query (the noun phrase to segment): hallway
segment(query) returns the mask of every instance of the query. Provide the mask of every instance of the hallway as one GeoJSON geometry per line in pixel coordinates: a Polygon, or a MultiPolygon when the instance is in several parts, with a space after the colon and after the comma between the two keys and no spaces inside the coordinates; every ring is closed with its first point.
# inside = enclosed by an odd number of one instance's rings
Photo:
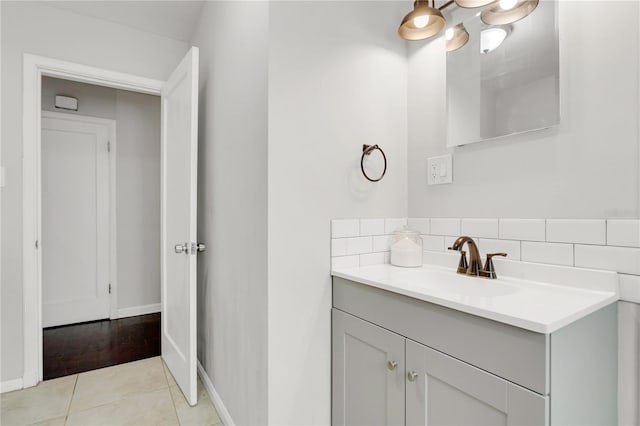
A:
{"type": "Polygon", "coordinates": [[[113,320],[104,320],[47,328],[43,329],[43,378],[47,380],[157,356],[161,355],[160,334],[160,313],[156,313],[113,320]]]}

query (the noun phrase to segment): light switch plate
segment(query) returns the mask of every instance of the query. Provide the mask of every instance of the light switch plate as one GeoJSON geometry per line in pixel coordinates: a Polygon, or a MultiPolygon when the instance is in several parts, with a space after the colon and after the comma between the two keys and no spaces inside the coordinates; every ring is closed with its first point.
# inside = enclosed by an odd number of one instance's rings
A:
{"type": "Polygon", "coordinates": [[[452,155],[447,155],[435,157],[431,157],[427,159],[427,185],[436,185],[452,183],[452,175],[453,171],[452,166],[452,155]]]}

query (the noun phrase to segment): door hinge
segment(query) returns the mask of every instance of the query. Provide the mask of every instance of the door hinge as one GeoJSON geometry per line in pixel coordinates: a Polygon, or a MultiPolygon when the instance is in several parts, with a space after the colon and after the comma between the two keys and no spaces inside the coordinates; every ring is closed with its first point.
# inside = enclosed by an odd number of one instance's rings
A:
{"type": "Polygon", "coordinates": [[[112,292],[112,287],[111,283],[109,283],[108,287],[108,291],[110,295],[112,292]]]}
{"type": "Polygon", "coordinates": [[[110,152],[111,152],[111,144],[109,140],[107,143],[107,151],[110,152]]]}
{"type": "Polygon", "coordinates": [[[39,247],[39,242],[37,239],[35,242],[35,248],[38,249],[39,247]]]}

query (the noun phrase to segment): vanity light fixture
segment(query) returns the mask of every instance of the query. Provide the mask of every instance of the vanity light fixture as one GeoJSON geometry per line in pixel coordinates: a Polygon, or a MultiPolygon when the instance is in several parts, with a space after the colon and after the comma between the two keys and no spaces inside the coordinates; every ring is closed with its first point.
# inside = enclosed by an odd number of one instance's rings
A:
{"type": "Polygon", "coordinates": [[[464,46],[468,42],[469,38],[469,33],[461,22],[453,27],[446,30],[445,34],[446,42],[446,48],[448,52],[457,50],[464,46]]]}
{"type": "Polygon", "coordinates": [[[455,0],[455,3],[459,6],[463,8],[474,8],[483,7],[492,3],[496,2],[498,0],[455,0]]]}
{"type": "Polygon", "coordinates": [[[404,17],[397,33],[404,39],[409,40],[422,40],[433,36],[440,32],[445,25],[445,20],[441,12],[433,6],[435,0],[432,1],[430,6],[428,0],[416,0],[414,3],[414,9],[404,17]]]}
{"type": "MultiPolygon", "coordinates": [[[[524,18],[534,11],[538,5],[540,0],[449,0],[440,7],[435,8],[435,0],[415,0],[413,10],[404,17],[398,30],[400,37],[407,40],[423,40],[437,35],[447,24],[441,11],[453,4],[465,8],[475,8],[488,6],[476,14],[485,24],[494,26],[510,24],[524,18]]],[[[466,45],[469,39],[469,34],[465,27],[460,23],[448,29],[445,33],[447,51],[454,51],[466,45]]],[[[508,34],[506,29],[501,30],[493,27],[481,32],[481,53],[488,53],[498,47],[504,40],[508,34]]]]}
{"type": "Polygon", "coordinates": [[[498,27],[492,27],[481,31],[480,36],[480,49],[481,53],[486,54],[494,50],[500,46],[503,42],[507,36],[507,32],[504,28],[498,27]]]}
{"type": "Polygon", "coordinates": [[[512,23],[524,18],[527,16],[538,6],[539,0],[499,0],[486,9],[481,12],[481,20],[488,25],[503,25],[512,23]]]}

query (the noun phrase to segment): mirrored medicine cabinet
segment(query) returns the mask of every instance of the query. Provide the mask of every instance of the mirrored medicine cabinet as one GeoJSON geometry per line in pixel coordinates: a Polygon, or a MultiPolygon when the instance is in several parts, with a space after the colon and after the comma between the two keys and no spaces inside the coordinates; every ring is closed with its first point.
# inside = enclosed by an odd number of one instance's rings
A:
{"type": "Polygon", "coordinates": [[[478,9],[465,9],[458,7],[448,13],[449,30],[445,34],[449,47],[446,56],[447,146],[459,146],[530,131],[548,128],[559,124],[560,117],[559,68],[559,44],[557,14],[557,0],[541,0],[535,10],[525,18],[507,25],[488,25],[482,22],[478,9]],[[451,44],[455,27],[457,33],[461,28],[468,33],[468,40],[460,47],[451,44]]]}

